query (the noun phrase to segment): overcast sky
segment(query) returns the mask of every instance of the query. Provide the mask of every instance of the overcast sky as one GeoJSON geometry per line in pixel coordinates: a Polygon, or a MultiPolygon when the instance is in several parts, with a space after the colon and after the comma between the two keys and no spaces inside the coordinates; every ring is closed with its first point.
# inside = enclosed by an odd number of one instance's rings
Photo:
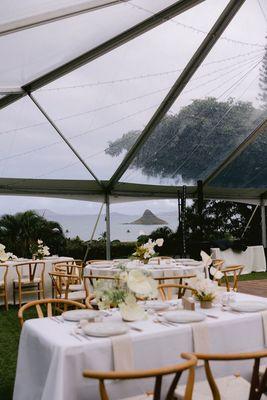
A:
{"type": "MultiPolygon", "coordinates": [[[[124,155],[113,158],[105,153],[108,144],[129,131],[143,129],[174,82],[180,72],[185,66],[226,4],[226,0],[207,0],[198,6],[138,38],[43,88],[33,94],[92,169],[99,179],[108,179],[117,168],[124,155]]],[[[167,0],[135,0],[125,3],[0,38],[0,87],[14,87],[22,85],[91,48],[175,1],[167,0]]],[[[192,99],[213,96],[221,100],[229,98],[252,101],[257,108],[259,70],[264,48],[267,23],[267,3],[262,0],[247,0],[224,34],[170,111],[178,112],[180,108],[191,103],[192,99]]],[[[0,111],[0,132],[1,144],[0,177],[64,179],[92,179],[89,174],[29,99],[25,98],[0,111]]],[[[12,197],[0,197],[0,213],[19,211],[30,208],[46,208],[63,213],[84,212],[95,213],[100,206],[92,203],[40,198],[12,197]]],[[[22,4],[15,0],[3,0],[0,5],[0,23],[25,16],[30,10],[47,11],[40,1],[27,0],[22,4]]],[[[176,208],[176,201],[161,201],[112,206],[115,211],[135,213],[144,208],[167,210],[176,208]]],[[[122,181],[146,183],[178,183],[174,181],[146,177],[137,171],[130,170],[122,177],[122,181]]],[[[46,7],[54,7],[55,2],[45,1],[46,7]]],[[[56,4],[71,4],[70,0],[62,1],[56,4]]]]}

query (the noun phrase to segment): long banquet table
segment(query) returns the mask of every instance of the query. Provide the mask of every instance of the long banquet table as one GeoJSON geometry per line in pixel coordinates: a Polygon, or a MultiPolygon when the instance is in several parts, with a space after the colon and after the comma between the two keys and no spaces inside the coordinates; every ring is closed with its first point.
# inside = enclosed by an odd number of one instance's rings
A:
{"type": "MultiPolygon", "coordinates": [[[[110,370],[114,369],[112,343],[111,338],[95,338],[78,340],[70,334],[73,330],[74,323],[69,322],[59,323],[47,318],[27,320],[23,327],[20,339],[14,395],[14,400],[99,400],[97,381],[83,378],[82,373],[84,369],[105,370],[110,370]]],[[[142,328],[142,333],[130,330],[129,334],[132,342],[135,368],[142,369],[159,367],[179,362],[179,354],[186,351],[194,351],[192,324],[187,324],[168,327],[155,323],[150,316],[147,320],[131,323],[136,327],[142,328]]],[[[241,314],[221,310],[220,306],[211,308],[207,313],[217,315],[217,319],[207,317],[203,324],[207,325],[209,352],[223,353],[253,351],[262,350],[265,346],[261,313],[245,313],[241,314]]],[[[116,381],[107,384],[108,392],[114,400],[141,393],[142,391],[151,389],[147,381],[123,382],[116,381]]],[[[247,378],[252,367],[252,363],[247,361],[215,364],[215,376],[222,376],[238,372],[247,378]]],[[[267,299],[243,294],[237,294],[237,299],[246,300],[251,299],[263,301],[267,303],[267,299]]],[[[203,366],[197,368],[197,379],[203,378],[203,366]]],[[[120,319],[119,312],[110,317],[106,317],[105,320],[120,319]]]]}
{"type": "MultiPolygon", "coordinates": [[[[42,260],[45,264],[44,276],[45,294],[46,297],[51,297],[52,293],[52,289],[51,280],[49,274],[52,270],[52,264],[56,262],[61,262],[70,261],[74,259],[70,257],[47,257],[46,259],[42,260]]],[[[8,264],[7,285],[8,296],[8,300],[11,304],[13,301],[13,280],[18,278],[16,270],[15,265],[21,263],[26,263],[33,260],[24,259],[20,259],[16,261],[9,261],[4,264],[8,264]]],[[[23,297],[23,301],[25,297],[28,301],[33,299],[33,297],[28,295],[27,299],[25,296],[23,297]]],[[[36,294],[34,298],[36,300],[36,294]]],[[[0,279],[1,281],[1,276],[0,279]]]]}

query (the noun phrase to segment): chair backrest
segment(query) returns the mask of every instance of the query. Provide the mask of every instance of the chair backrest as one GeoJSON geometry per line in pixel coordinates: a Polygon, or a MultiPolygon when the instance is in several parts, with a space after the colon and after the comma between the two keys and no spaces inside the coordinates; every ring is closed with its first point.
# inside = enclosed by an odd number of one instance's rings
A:
{"type": "Polygon", "coordinates": [[[181,375],[183,371],[189,370],[184,400],[191,400],[192,396],[194,381],[194,368],[197,362],[196,357],[191,354],[187,354],[182,356],[186,361],[176,365],[157,369],[145,370],[123,371],[100,371],[86,370],[82,373],[84,377],[99,380],[99,388],[101,400],[109,400],[105,385],[105,380],[132,380],[148,378],[155,378],[155,381],[153,395],[153,400],[159,400],[162,398],[161,393],[162,380],[165,375],[174,375],[174,377],[165,398],[167,400],[172,400],[174,392],[179,381],[181,375]]]}
{"type": "Polygon", "coordinates": [[[221,269],[221,273],[223,273],[226,285],[226,286],[228,293],[231,289],[231,286],[229,278],[231,275],[233,278],[233,285],[232,289],[237,292],[238,290],[238,280],[241,273],[244,268],[244,266],[240,265],[235,265],[237,266],[232,266],[221,269]]]}
{"type": "Polygon", "coordinates": [[[49,275],[52,281],[52,286],[54,290],[54,294],[55,298],[63,298],[68,299],[69,290],[69,286],[77,279],[77,275],[67,274],[63,272],[50,272],[49,275]]]}
{"type": "Polygon", "coordinates": [[[161,282],[172,280],[179,280],[179,284],[182,284],[182,281],[185,280],[186,280],[197,277],[196,276],[196,274],[190,274],[186,275],[177,275],[169,276],[157,277],[153,277],[154,280],[161,282]]]}
{"type": "Polygon", "coordinates": [[[173,295],[173,291],[174,289],[177,293],[177,298],[179,299],[185,296],[186,291],[190,291],[192,295],[192,293],[195,291],[189,286],[184,284],[166,283],[164,284],[162,284],[158,285],[158,290],[161,297],[163,301],[170,300],[171,300],[173,295]]]}
{"type": "Polygon", "coordinates": [[[9,266],[6,264],[0,264],[0,281],[3,281],[4,283],[5,288],[7,284],[7,280],[8,268],[9,266]]]}
{"type": "Polygon", "coordinates": [[[35,307],[37,314],[38,318],[43,318],[44,316],[43,310],[42,310],[41,306],[45,306],[46,307],[47,317],[51,317],[53,314],[52,304],[57,305],[61,304],[65,306],[63,310],[66,310],[66,306],[70,306],[83,309],[87,307],[84,304],[74,301],[66,299],[52,299],[46,298],[48,299],[44,299],[32,301],[25,304],[20,308],[18,312],[18,316],[21,327],[23,326],[24,320],[23,316],[25,311],[31,308],[35,307]]]}
{"type": "Polygon", "coordinates": [[[35,261],[30,261],[22,263],[15,264],[19,282],[21,281],[21,279],[25,278],[30,280],[30,282],[33,282],[35,278],[40,278],[43,280],[44,277],[45,263],[46,262],[37,260],[35,261]]]}
{"type": "MultiPolygon", "coordinates": [[[[197,358],[204,361],[205,370],[208,382],[213,396],[213,400],[221,400],[221,396],[218,388],[214,378],[212,372],[209,361],[229,361],[250,360],[254,359],[254,363],[251,380],[251,385],[249,397],[250,398],[241,400],[260,400],[263,393],[266,389],[267,379],[267,368],[261,379],[259,373],[260,362],[261,358],[267,357],[267,349],[262,351],[247,353],[225,354],[214,354],[194,353],[197,358]]],[[[182,355],[188,355],[186,352],[182,355]]]]}
{"type": "Polygon", "coordinates": [[[81,283],[83,276],[84,267],[81,265],[75,264],[75,260],[71,263],[65,264],[61,263],[59,264],[55,264],[54,267],[53,271],[56,272],[58,272],[70,275],[75,275],[76,277],[72,283],[74,284],[77,283],[81,283]]]}

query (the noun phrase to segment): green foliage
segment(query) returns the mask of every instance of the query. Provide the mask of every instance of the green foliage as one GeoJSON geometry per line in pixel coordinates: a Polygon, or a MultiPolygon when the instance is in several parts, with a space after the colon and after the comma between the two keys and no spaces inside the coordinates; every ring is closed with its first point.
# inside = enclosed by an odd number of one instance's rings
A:
{"type": "MultiPolygon", "coordinates": [[[[221,103],[214,98],[195,99],[190,105],[182,108],[178,114],[166,116],[161,122],[140,150],[131,165],[132,169],[140,169],[144,175],[162,178],[171,177],[179,180],[180,176],[186,181],[207,175],[207,172],[215,168],[226,156],[233,149],[246,137],[262,118],[262,111],[255,109],[251,103],[239,101],[235,102],[231,99],[221,103]]],[[[125,134],[120,138],[109,144],[106,153],[114,157],[129,149],[141,132],[132,131],[125,134]]]]}
{"type": "Polygon", "coordinates": [[[10,251],[20,257],[30,257],[32,256],[30,248],[38,239],[42,239],[43,241],[50,249],[50,254],[60,253],[61,249],[64,248],[65,239],[62,227],[56,222],[52,221],[48,221],[44,218],[36,213],[35,211],[31,210],[13,215],[3,215],[0,219],[0,242],[6,246],[7,251],[10,251]]]}

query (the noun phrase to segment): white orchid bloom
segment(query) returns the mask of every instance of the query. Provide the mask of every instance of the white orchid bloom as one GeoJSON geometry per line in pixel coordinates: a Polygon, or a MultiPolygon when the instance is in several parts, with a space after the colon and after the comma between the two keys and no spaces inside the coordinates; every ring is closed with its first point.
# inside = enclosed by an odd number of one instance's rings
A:
{"type": "Polygon", "coordinates": [[[131,270],[128,275],[127,284],[129,288],[129,289],[138,295],[148,297],[153,297],[157,295],[157,282],[155,281],[151,278],[146,276],[142,271],[138,270],[131,270]]]}
{"type": "Polygon", "coordinates": [[[164,243],[164,239],[163,238],[159,238],[156,240],[156,244],[158,247],[162,247],[163,243],[164,243]]]}

